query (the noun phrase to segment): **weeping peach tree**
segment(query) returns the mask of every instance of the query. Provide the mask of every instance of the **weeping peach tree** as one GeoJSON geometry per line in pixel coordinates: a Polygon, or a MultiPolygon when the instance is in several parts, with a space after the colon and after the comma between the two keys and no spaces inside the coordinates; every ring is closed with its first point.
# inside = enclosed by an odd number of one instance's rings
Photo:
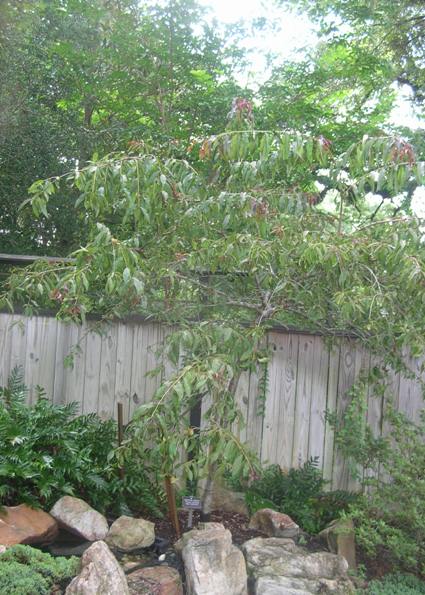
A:
{"type": "Polygon", "coordinates": [[[152,402],[136,409],[121,455],[157,460],[162,476],[172,483],[180,466],[188,480],[206,479],[203,507],[207,510],[211,482],[216,475],[226,472],[238,477],[254,475],[258,467],[255,457],[232,429],[244,423],[234,396],[241,372],[254,369],[268,361],[263,338],[272,325],[322,332],[331,337],[348,331],[387,363],[400,367],[402,345],[409,344],[413,353],[423,353],[425,332],[425,254],[422,223],[410,211],[410,200],[416,187],[424,182],[424,164],[417,162],[412,148],[400,139],[385,137],[363,139],[342,155],[334,155],[329,141],[290,132],[257,131],[239,125],[239,129],[191,142],[186,158],[164,158],[139,146],[137,153],[108,155],[64,176],[35,182],[30,189],[30,202],[41,230],[43,218],[49,217],[51,195],[74,196],[84,208],[89,237],[86,244],[71,254],[73,261],[54,265],[41,261],[10,276],[2,301],[11,308],[19,304],[29,315],[41,307],[55,308],[58,318],[83,321],[88,314],[99,313],[105,321],[137,313],[177,328],[164,345],[166,356],[175,364],[175,373],[160,385],[152,402]],[[195,404],[202,405],[201,427],[196,432],[189,424],[189,412],[195,404]],[[375,210],[368,206],[369,193],[380,195],[383,203],[375,210]],[[192,455],[182,461],[182,450],[192,455]],[[324,208],[329,199],[335,208],[324,208]]]}

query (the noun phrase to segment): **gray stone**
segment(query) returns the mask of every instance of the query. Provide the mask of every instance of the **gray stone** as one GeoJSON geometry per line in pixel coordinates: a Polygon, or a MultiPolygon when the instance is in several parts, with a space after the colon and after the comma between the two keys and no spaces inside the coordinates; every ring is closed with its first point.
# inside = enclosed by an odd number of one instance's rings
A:
{"type": "Polygon", "coordinates": [[[108,524],[106,518],[87,504],[84,500],[69,496],[64,496],[56,502],[50,513],[57,521],[60,526],[77,535],[89,541],[101,540],[105,538],[109,530],[108,524]]]}
{"type": "Polygon", "coordinates": [[[240,514],[247,516],[249,515],[248,509],[245,500],[245,496],[243,492],[235,492],[225,487],[218,482],[215,482],[210,493],[210,500],[209,505],[210,511],[218,510],[221,511],[240,514]]]}
{"type": "Polygon", "coordinates": [[[354,523],[353,523],[352,519],[336,519],[329,524],[324,530],[319,533],[319,536],[331,552],[343,556],[347,561],[350,569],[355,570],[356,566],[355,535],[354,523]]]}
{"type": "Polygon", "coordinates": [[[343,557],[327,552],[310,553],[304,549],[295,545],[292,539],[276,538],[255,538],[245,543],[242,548],[245,554],[253,595],[309,595],[319,593],[332,593],[336,595],[342,595],[354,593],[354,588],[347,575],[348,564],[343,557]]]}
{"type": "Polygon", "coordinates": [[[206,524],[204,530],[193,530],[184,535],[181,541],[182,556],[185,568],[187,595],[247,595],[247,578],[245,562],[242,552],[232,544],[231,533],[218,523],[206,524]]]}
{"type": "Polygon", "coordinates": [[[347,595],[350,593],[354,593],[347,582],[343,581],[334,581],[326,579],[321,579],[314,581],[300,578],[282,577],[259,577],[254,586],[254,593],[257,595],[305,595],[320,594],[347,595]]]}
{"type": "Polygon", "coordinates": [[[222,523],[216,522],[201,522],[195,528],[188,531],[184,533],[179,540],[174,543],[174,548],[176,552],[180,555],[182,555],[183,548],[193,539],[196,539],[200,531],[210,530],[214,530],[223,531],[224,527],[222,523]]]}
{"type": "Polygon", "coordinates": [[[154,523],[140,518],[136,518],[125,516],[121,516],[112,524],[105,540],[109,546],[124,552],[129,552],[138,549],[148,547],[153,544],[155,540],[154,523]]]}
{"type": "Polygon", "coordinates": [[[264,508],[257,511],[252,517],[249,524],[249,528],[260,531],[271,537],[278,537],[283,538],[296,537],[299,532],[299,526],[286,514],[268,508],[264,508]]]}
{"type": "Polygon", "coordinates": [[[129,590],[124,572],[105,542],[101,541],[97,541],[90,546],[83,555],[81,559],[81,564],[82,568],[80,574],[72,580],[66,590],[65,595],[129,595],[129,590]]]}

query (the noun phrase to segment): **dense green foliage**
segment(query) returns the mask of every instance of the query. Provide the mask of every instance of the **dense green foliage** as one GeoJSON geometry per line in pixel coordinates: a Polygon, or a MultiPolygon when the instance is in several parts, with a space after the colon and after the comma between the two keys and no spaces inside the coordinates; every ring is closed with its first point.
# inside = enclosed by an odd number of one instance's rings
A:
{"type": "Polygon", "coordinates": [[[78,558],[74,557],[69,558],[53,557],[34,548],[24,545],[16,545],[9,548],[4,553],[0,554],[0,592],[9,595],[51,595],[53,587],[65,588],[72,578],[78,574],[80,565],[78,558]]]}
{"type": "Polygon", "coordinates": [[[316,534],[325,528],[327,524],[344,513],[352,503],[356,501],[357,495],[341,491],[325,492],[326,482],[323,478],[317,458],[305,462],[300,468],[292,468],[286,473],[277,465],[273,465],[265,469],[258,478],[253,481],[246,492],[246,501],[251,514],[262,508],[271,508],[287,514],[305,531],[311,534],[316,534]]]}
{"type": "Polygon", "coordinates": [[[372,63],[375,55],[380,55],[387,64],[389,80],[409,85],[413,92],[415,101],[422,106],[424,102],[425,66],[424,62],[425,8],[421,0],[353,0],[279,0],[282,5],[293,4],[299,10],[306,10],[310,16],[321,24],[321,29],[325,38],[333,40],[347,40],[353,48],[360,49],[370,54],[372,63]]]}
{"type": "MultiPolygon", "coordinates": [[[[387,559],[391,559],[395,566],[424,575],[425,570],[425,417],[423,412],[420,420],[413,424],[400,413],[395,412],[389,403],[386,407],[385,418],[388,427],[386,437],[375,437],[365,422],[367,389],[360,383],[351,390],[351,399],[341,422],[337,427],[336,440],[341,453],[351,462],[353,472],[361,473],[361,480],[365,488],[365,495],[349,511],[356,524],[356,536],[359,544],[372,558],[383,552],[387,559]]],[[[377,395],[381,394],[385,384],[385,377],[379,381],[375,389],[377,395]]]]}
{"type": "Polygon", "coordinates": [[[353,47],[344,40],[339,39],[329,43],[321,45],[304,58],[293,62],[288,61],[274,65],[270,78],[261,86],[258,92],[261,104],[257,114],[257,125],[262,127],[286,130],[296,130],[326,137],[340,150],[346,149],[355,139],[359,139],[365,134],[372,136],[381,134],[388,126],[389,115],[394,104],[395,93],[391,86],[388,63],[378,54],[372,54],[365,49],[353,47]]]}
{"type": "MultiPolygon", "coordinates": [[[[169,0],[165,2],[137,2],[130,0],[114,3],[103,0],[63,0],[45,1],[7,0],[0,6],[0,252],[64,255],[88,240],[84,209],[75,203],[76,191],[62,186],[60,197],[52,197],[49,221],[34,222],[29,211],[18,210],[32,181],[63,173],[77,165],[84,166],[95,154],[103,156],[114,151],[136,152],[148,149],[163,157],[194,157],[187,152],[194,140],[225,129],[232,101],[238,97],[253,98],[254,91],[240,88],[236,77],[250,60],[240,41],[250,33],[240,25],[226,26],[206,20],[205,11],[195,0],[169,0]]],[[[391,10],[382,11],[382,2],[372,4],[359,0],[347,9],[346,2],[304,3],[314,18],[326,19],[330,8],[354,25],[351,34],[329,34],[311,53],[298,60],[274,63],[270,79],[258,87],[251,120],[258,128],[299,131],[327,137],[341,151],[365,134],[380,135],[386,131],[394,97],[393,80],[408,79],[419,99],[423,71],[420,52],[423,31],[422,6],[403,0],[392,3],[391,10]],[[374,51],[381,43],[387,51],[374,51]]],[[[413,138],[412,131],[404,130],[402,134],[413,138]]]]}
{"type": "Polygon", "coordinates": [[[368,595],[423,595],[425,592],[425,582],[412,575],[402,574],[391,574],[386,576],[381,580],[374,580],[370,582],[367,591],[366,591],[368,595]]]}
{"type": "Polygon", "coordinates": [[[0,389],[0,502],[13,505],[23,502],[49,509],[58,498],[66,494],[74,495],[84,499],[99,510],[144,510],[160,512],[161,493],[148,478],[148,469],[142,469],[130,461],[123,467],[126,472],[122,481],[119,477],[118,466],[112,455],[116,440],[117,431],[115,423],[111,421],[103,422],[93,414],[75,417],[76,404],[62,405],[53,405],[39,388],[33,406],[25,405],[26,389],[16,369],[9,380],[8,386],[0,389]]]}
{"type": "Polygon", "coordinates": [[[28,213],[18,211],[27,194],[27,189],[34,180],[54,174],[59,175],[77,163],[84,164],[95,153],[102,154],[152,143],[182,153],[186,148],[190,137],[209,132],[225,121],[232,98],[240,92],[232,74],[236,63],[243,65],[243,53],[233,45],[231,32],[205,23],[201,9],[194,1],[173,0],[164,4],[126,0],[117,4],[101,0],[75,0],[34,1],[8,0],[0,5],[0,252],[64,255],[86,239],[84,210],[75,206],[73,193],[63,193],[60,200],[54,201],[50,219],[41,232],[28,213]]]}

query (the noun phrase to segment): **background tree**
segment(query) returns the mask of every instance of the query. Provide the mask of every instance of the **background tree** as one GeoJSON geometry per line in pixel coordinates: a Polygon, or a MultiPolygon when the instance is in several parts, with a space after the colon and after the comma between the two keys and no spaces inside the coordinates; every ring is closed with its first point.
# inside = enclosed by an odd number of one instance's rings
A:
{"type": "Polygon", "coordinates": [[[387,61],[389,79],[394,82],[409,85],[413,92],[413,99],[417,105],[423,106],[425,99],[424,91],[425,79],[424,45],[425,33],[425,8],[422,0],[394,0],[390,2],[383,0],[355,0],[348,2],[344,0],[303,0],[294,2],[293,0],[279,0],[280,5],[293,5],[299,10],[306,11],[309,16],[320,24],[322,35],[327,39],[345,39],[355,47],[376,56],[380,56],[387,61]]]}
{"type": "Polygon", "coordinates": [[[256,124],[266,128],[303,131],[316,135],[322,135],[333,142],[337,149],[342,151],[365,134],[372,136],[382,133],[386,126],[394,103],[395,94],[391,84],[388,62],[380,56],[348,43],[341,38],[332,42],[321,44],[302,60],[291,62],[286,61],[274,67],[271,77],[259,89],[260,106],[256,124]]]}
{"type": "Polygon", "coordinates": [[[202,11],[196,3],[172,0],[164,5],[126,1],[115,3],[104,0],[73,0],[46,2],[15,2],[11,0],[2,4],[1,12],[0,105],[0,195],[1,213],[0,251],[12,253],[35,253],[64,255],[87,239],[84,211],[76,206],[72,190],[66,208],[51,208],[50,219],[42,224],[42,229],[19,209],[33,180],[53,174],[60,175],[78,163],[81,167],[96,153],[101,155],[146,144],[162,145],[164,151],[185,151],[191,136],[207,133],[219,122],[225,121],[231,100],[239,91],[232,74],[236,63],[241,64],[243,53],[235,48],[231,31],[220,33],[218,25],[214,29],[203,20],[202,11]]]}

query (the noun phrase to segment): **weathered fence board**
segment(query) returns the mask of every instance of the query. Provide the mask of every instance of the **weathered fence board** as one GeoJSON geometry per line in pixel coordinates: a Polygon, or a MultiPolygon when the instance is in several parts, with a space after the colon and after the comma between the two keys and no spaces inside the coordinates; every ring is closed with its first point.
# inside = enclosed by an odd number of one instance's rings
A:
{"type": "MultiPolygon", "coordinates": [[[[237,389],[237,400],[247,424],[239,430],[241,439],[247,440],[263,462],[276,463],[285,469],[303,462],[311,456],[318,456],[325,476],[334,488],[355,488],[347,463],[335,448],[333,430],[325,418],[325,410],[336,411],[340,418],[349,400],[348,390],[362,370],[367,370],[379,362],[351,339],[342,339],[330,349],[323,338],[318,336],[273,331],[267,336],[271,355],[266,376],[261,366],[257,371],[242,374],[237,389]]],[[[157,350],[171,330],[156,323],[127,321],[112,324],[99,334],[92,331],[93,322],[84,327],[63,324],[50,316],[28,317],[0,313],[0,385],[5,384],[13,367],[19,365],[23,367],[25,381],[29,389],[29,400],[33,402],[36,385],[41,385],[56,404],[77,401],[80,413],[96,412],[104,419],[116,416],[117,403],[123,403],[125,422],[129,420],[137,406],[151,400],[162,378],[169,378],[174,370],[169,361],[163,362],[157,350]],[[146,373],[165,363],[163,373],[152,377],[146,373]],[[74,354],[73,366],[64,366],[64,360],[72,350],[74,354]]],[[[388,387],[384,398],[368,393],[368,410],[365,420],[371,425],[374,435],[388,434],[390,430],[384,415],[387,400],[413,420],[418,420],[420,411],[424,406],[421,384],[389,370],[387,379],[388,387]]],[[[422,374],[423,360],[408,358],[409,364],[415,373],[422,374]]],[[[209,405],[205,401],[203,411],[209,405]]]]}

